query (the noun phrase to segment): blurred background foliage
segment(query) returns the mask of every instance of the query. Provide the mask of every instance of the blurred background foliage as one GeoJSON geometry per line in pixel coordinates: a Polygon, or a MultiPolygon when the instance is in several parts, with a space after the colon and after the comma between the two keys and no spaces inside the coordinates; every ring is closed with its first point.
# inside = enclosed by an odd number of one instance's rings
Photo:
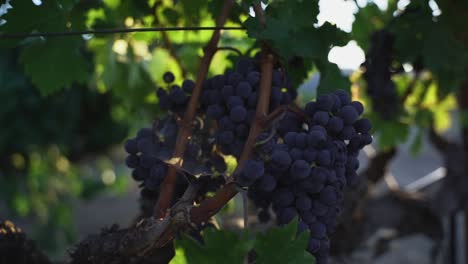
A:
{"type": "MultiPolygon", "coordinates": [[[[157,109],[158,101],[154,91],[163,84],[161,77],[165,71],[172,71],[178,80],[194,78],[203,49],[212,31],[169,31],[86,35],[54,38],[40,37],[0,40],[0,130],[0,195],[8,211],[22,217],[32,217],[36,225],[34,237],[50,250],[65,247],[76,239],[72,222],[73,200],[90,199],[105,191],[124,192],[129,184],[128,171],[121,166],[123,154],[118,146],[137,129],[163,113],[157,109]]],[[[275,0],[267,3],[267,29],[262,31],[256,19],[249,16],[252,1],[239,1],[225,26],[245,26],[246,30],[224,30],[219,46],[234,47],[245,54],[254,55],[261,40],[269,43],[293,78],[295,86],[300,87],[299,105],[319,93],[340,88],[351,88],[354,97],[373,109],[366,92],[366,86],[361,69],[340,69],[336,63],[329,62],[332,47],[344,46],[353,41],[365,51],[369,51],[371,35],[378,30],[385,29],[395,34],[395,67],[404,69],[393,76],[399,96],[405,97],[397,116],[385,120],[372,110],[365,113],[372,119],[379,149],[387,149],[410,140],[413,154],[420,152],[423,132],[432,122],[439,133],[451,127],[452,111],[457,107],[456,94],[461,81],[465,78],[468,41],[464,19],[468,6],[464,1],[405,1],[389,0],[384,8],[371,1],[349,1],[355,6],[352,30],[341,29],[326,21],[319,22],[322,1],[275,0]],[[318,71],[320,75],[317,91],[310,88],[318,71]],[[414,73],[419,59],[423,61],[423,71],[414,73]],[[410,127],[417,127],[416,136],[410,137],[410,127]]],[[[14,1],[2,0],[1,33],[57,32],[97,29],[184,26],[213,26],[223,1],[179,0],[86,0],[14,1]]],[[[219,51],[216,55],[210,68],[210,75],[221,73],[232,65],[236,54],[231,51],[219,51]]]]}

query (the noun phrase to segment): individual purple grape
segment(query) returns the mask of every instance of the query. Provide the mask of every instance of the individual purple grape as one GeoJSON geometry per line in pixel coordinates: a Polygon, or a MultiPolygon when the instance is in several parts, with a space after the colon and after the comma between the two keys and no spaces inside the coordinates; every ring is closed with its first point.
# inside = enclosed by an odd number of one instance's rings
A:
{"type": "Polygon", "coordinates": [[[234,96],[234,90],[233,86],[229,85],[224,85],[221,92],[224,99],[225,100],[230,100],[228,99],[232,96],[234,96]]]}
{"type": "Polygon", "coordinates": [[[264,167],[264,163],[261,161],[251,160],[247,160],[244,165],[241,174],[238,175],[238,182],[243,186],[248,186],[258,179],[263,175],[265,170],[264,167]]]}
{"type": "Polygon", "coordinates": [[[260,78],[261,76],[259,72],[256,71],[252,71],[248,73],[246,77],[247,81],[251,84],[250,85],[254,86],[258,84],[259,84],[260,78]]]}
{"type": "Polygon", "coordinates": [[[340,109],[342,105],[341,102],[340,98],[335,94],[329,94],[329,96],[332,100],[333,101],[333,105],[331,109],[332,112],[335,113],[340,109]]]}
{"type": "Polygon", "coordinates": [[[344,122],[343,121],[340,117],[334,116],[329,119],[327,126],[328,131],[329,131],[332,133],[336,134],[340,133],[344,126],[344,122]]]}
{"type": "Polygon", "coordinates": [[[319,251],[320,247],[320,239],[312,238],[310,238],[308,243],[307,250],[312,253],[317,253],[319,251]]]}
{"type": "Polygon", "coordinates": [[[327,166],[331,165],[332,161],[332,159],[331,154],[329,150],[324,149],[319,152],[318,152],[316,161],[318,165],[323,166],[327,166]]]}
{"type": "Polygon", "coordinates": [[[336,189],[331,186],[326,186],[328,187],[323,188],[321,192],[320,193],[320,202],[326,205],[331,206],[335,205],[337,202],[338,201],[336,189]]]}
{"type": "Polygon", "coordinates": [[[169,95],[170,98],[175,104],[180,105],[184,104],[187,100],[188,98],[186,94],[182,91],[180,87],[176,86],[173,86],[169,95]]]}
{"type": "Polygon", "coordinates": [[[141,167],[138,167],[132,171],[132,178],[136,181],[144,181],[149,175],[149,174],[148,170],[141,167]]]}
{"type": "Polygon", "coordinates": [[[329,208],[328,206],[319,201],[316,200],[312,202],[312,207],[311,211],[317,216],[324,216],[328,212],[329,208]]]}
{"type": "Polygon", "coordinates": [[[252,92],[252,88],[248,81],[240,81],[236,88],[236,95],[241,96],[239,97],[245,98],[247,99],[251,93],[252,92]]]}
{"type": "Polygon", "coordinates": [[[182,84],[182,90],[187,93],[190,94],[192,93],[195,87],[195,82],[191,80],[184,80],[182,84]]]}
{"type": "Polygon", "coordinates": [[[329,119],[329,115],[328,112],[320,111],[319,111],[314,114],[312,119],[314,123],[319,125],[324,126],[328,123],[329,119]]]}
{"type": "Polygon", "coordinates": [[[310,163],[315,162],[317,155],[317,151],[315,149],[311,148],[308,148],[304,150],[303,155],[304,160],[305,160],[310,163]]]}
{"type": "Polygon", "coordinates": [[[277,221],[279,225],[284,225],[290,223],[297,215],[297,211],[293,208],[295,207],[285,207],[287,208],[282,208],[277,214],[277,221]]]}
{"type": "Polygon", "coordinates": [[[305,161],[303,160],[295,160],[292,165],[290,169],[290,173],[293,178],[296,179],[303,179],[307,177],[308,177],[309,174],[311,169],[310,165],[305,161]]]}
{"type": "Polygon", "coordinates": [[[358,169],[359,167],[359,161],[356,157],[352,156],[349,156],[347,160],[346,167],[347,170],[354,170],[354,171],[358,169]]]}
{"type": "Polygon", "coordinates": [[[289,152],[290,155],[293,160],[299,160],[303,158],[303,151],[301,149],[297,148],[293,147],[295,148],[292,148],[289,152]]]}
{"type": "Polygon", "coordinates": [[[364,106],[358,101],[354,101],[350,103],[351,106],[355,108],[359,116],[360,115],[362,114],[364,110],[364,106]]]}
{"type": "Polygon", "coordinates": [[[356,131],[353,126],[348,125],[343,128],[340,134],[340,138],[344,140],[349,140],[353,138],[356,134],[356,131]]]}
{"type": "Polygon", "coordinates": [[[243,121],[245,120],[247,115],[247,111],[243,106],[239,105],[231,109],[230,113],[230,117],[233,121],[238,123],[243,121]]]}
{"type": "Polygon", "coordinates": [[[333,93],[336,95],[340,98],[341,104],[343,106],[348,105],[351,101],[350,95],[346,92],[343,90],[337,90],[333,93]]]}
{"type": "Polygon", "coordinates": [[[241,97],[237,96],[231,96],[228,100],[227,102],[227,106],[230,110],[237,106],[243,106],[244,103],[241,97]]]}
{"type": "Polygon", "coordinates": [[[308,195],[301,195],[296,198],[295,207],[302,211],[310,210],[312,206],[312,202],[308,195]]]}
{"type": "Polygon", "coordinates": [[[309,226],[311,233],[311,237],[319,239],[325,237],[326,235],[326,226],[320,222],[318,221],[317,221],[313,223],[309,225],[309,226]]]}
{"type": "Polygon", "coordinates": [[[327,112],[331,111],[332,108],[334,104],[334,101],[332,97],[328,95],[322,95],[317,98],[316,104],[316,108],[319,110],[327,112]]]}
{"type": "Polygon", "coordinates": [[[275,166],[276,167],[281,170],[285,170],[288,168],[292,161],[290,156],[288,152],[280,150],[276,150],[278,151],[274,151],[271,157],[272,161],[275,166]]]}
{"type": "Polygon", "coordinates": [[[296,146],[303,149],[307,147],[307,134],[302,132],[297,134],[295,138],[295,146],[296,146]]]}
{"type": "Polygon", "coordinates": [[[276,188],[277,184],[276,179],[272,176],[269,174],[264,174],[259,183],[259,187],[262,191],[269,192],[273,191],[276,188]]]}
{"type": "Polygon", "coordinates": [[[354,128],[355,128],[357,132],[364,134],[368,133],[371,129],[371,124],[369,120],[365,118],[358,120],[354,123],[354,128]]]}
{"type": "Polygon", "coordinates": [[[133,169],[138,167],[139,165],[139,156],[132,154],[128,156],[127,157],[125,161],[125,162],[128,168],[133,168],[133,169]]]}
{"type": "Polygon", "coordinates": [[[307,142],[309,146],[315,147],[319,146],[326,141],[326,134],[325,134],[321,131],[317,130],[313,130],[312,132],[311,130],[307,136],[307,142]]]}
{"type": "Polygon", "coordinates": [[[361,142],[360,146],[361,148],[372,143],[373,140],[371,135],[369,134],[363,134],[362,136],[361,134],[360,140],[361,138],[361,142]]]}
{"type": "Polygon", "coordinates": [[[299,189],[300,189],[310,194],[314,194],[318,193],[322,190],[324,186],[324,182],[315,181],[311,179],[306,179],[306,180],[299,182],[298,190],[299,189]]]}
{"type": "Polygon", "coordinates": [[[305,222],[301,221],[299,221],[298,224],[298,228],[297,233],[300,234],[308,230],[309,227],[308,226],[305,222]]]}
{"type": "Polygon", "coordinates": [[[225,117],[221,118],[219,122],[219,126],[220,130],[234,130],[236,128],[236,124],[228,117],[226,115],[225,117]]]}
{"type": "Polygon", "coordinates": [[[346,125],[350,125],[352,124],[358,119],[359,115],[357,111],[354,107],[350,105],[345,105],[347,106],[342,107],[338,114],[343,120],[345,124],[346,125]]]}
{"type": "Polygon", "coordinates": [[[290,147],[294,147],[295,146],[297,133],[295,132],[289,132],[284,136],[284,140],[286,144],[290,147]]]}
{"type": "Polygon", "coordinates": [[[309,210],[300,210],[299,212],[301,220],[310,225],[312,223],[316,222],[317,220],[316,216],[308,209],[309,210]]]}
{"type": "Polygon", "coordinates": [[[125,150],[128,154],[136,154],[138,153],[138,149],[137,140],[135,139],[128,139],[125,144],[124,146],[125,150]]]}
{"type": "Polygon", "coordinates": [[[311,171],[309,176],[311,177],[309,178],[315,182],[323,183],[327,180],[329,172],[324,168],[320,167],[314,167],[311,171]]]}
{"type": "Polygon", "coordinates": [[[163,79],[165,83],[169,84],[173,82],[175,79],[175,77],[173,73],[171,72],[165,72],[163,75],[163,79]]]}
{"type": "Polygon", "coordinates": [[[207,116],[215,120],[219,120],[223,115],[224,114],[224,110],[221,105],[216,104],[212,104],[214,105],[209,105],[207,109],[207,116]]]}

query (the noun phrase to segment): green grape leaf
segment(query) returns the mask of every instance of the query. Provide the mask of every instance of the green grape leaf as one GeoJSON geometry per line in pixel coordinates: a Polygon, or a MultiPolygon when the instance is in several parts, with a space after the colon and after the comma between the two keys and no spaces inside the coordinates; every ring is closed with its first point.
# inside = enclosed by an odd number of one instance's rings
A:
{"type": "Polygon", "coordinates": [[[308,264],[315,263],[315,260],[313,256],[305,250],[308,244],[309,234],[308,232],[303,232],[297,236],[297,226],[298,222],[296,217],[294,221],[282,227],[274,227],[264,234],[258,234],[255,243],[254,249],[257,254],[256,264],[278,264],[289,263],[302,264],[300,263],[308,264]]]}
{"type": "Polygon", "coordinates": [[[313,25],[317,22],[318,6],[318,1],[304,1],[295,0],[291,1],[276,1],[271,3],[265,10],[265,27],[261,26],[257,18],[251,16],[242,24],[247,28],[247,32],[250,37],[265,41],[269,43],[276,53],[286,60],[290,59],[296,56],[300,57],[316,59],[326,59],[329,51],[334,45],[345,45],[348,40],[348,35],[337,28],[337,27],[327,23],[318,28],[313,25]],[[308,13],[303,11],[308,9],[308,13]]]}
{"type": "Polygon", "coordinates": [[[393,24],[389,29],[396,35],[395,44],[395,54],[398,60],[402,62],[415,62],[418,57],[422,57],[423,65],[433,73],[440,89],[441,94],[447,94],[457,89],[460,82],[464,77],[465,62],[468,57],[468,52],[457,38],[454,31],[441,22],[433,19],[432,14],[432,10],[423,3],[413,3],[418,8],[411,12],[402,14],[393,24]]]}
{"type": "Polygon", "coordinates": [[[333,63],[321,62],[316,63],[316,64],[320,72],[320,80],[319,85],[317,89],[317,95],[321,95],[324,94],[329,93],[338,89],[342,89],[349,92],[350,83],[349,78],[343,75],[343,74],[336,64],[333,63]]]}
{"type": "Polygon", "coordinates": [[[378,135],[378,147],[384,150],[393,147],[398,144],[406,141],[408,137],[409,133],[409,125],[398,120],[384,120],[377,116],[379,115],[375,113],[368,116],[372,123],[374,125],[372,126],[378,128],[374,135],[378,135]]]}
{"type": "Polygon", "coordinates": [[[69,88],[73,82],[84,82],[89,78],[88,66],[87,62],[79,50],[81,42],[80,38],[62,38],[48,39],[44,41],[32,43],[23,49],[20,56],[20,61],[24,66],[25,73],[26,73],[44,96],[64,88],[69,88]]]}
{"type": "MultiPolygon", "coordinates": [[[[0,33],[9,33],[13,34],[18,33],[28,33],[33,31],[46,32],[54,32],[64,31],[66,23],[65,14],[56,1],[44,1],[40,6],[36,6],[32,1],[15,1],[12,8],[1,18],[7,21],[6,23],[0,26],[0,33]]],[[[22,39],[12,39],[10,40],[1,40],[0,45],[2,47],[11,47],[17,45],[22,39]]]]}
{"type": "MultiPolygon", "coordinates": [[[[254,241],[250,240],[246,232],[239,235],[229,230],[217,230],[213,228],[208,228],[203,231],[204,244],[202,245],[197,241],[190,237],[186,236],[183,239],[175,241],[177,246],[183,249],[184,255],[189,262],[186,263],[195,263],[218,264],[220,263],[233,264],[243,263],[244,258],[251,249],[253,245],[254,241]]],[[[176,257],[173,263],[185,263],[176,257]]]]}

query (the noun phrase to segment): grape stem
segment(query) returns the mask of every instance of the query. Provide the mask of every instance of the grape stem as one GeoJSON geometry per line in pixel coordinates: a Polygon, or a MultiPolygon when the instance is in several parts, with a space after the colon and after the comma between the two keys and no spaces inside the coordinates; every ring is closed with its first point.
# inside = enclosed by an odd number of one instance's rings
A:
{"type": "MultiPolygon", "coordinates": [[[[263,121],[268,115],[272,81],[272,76],[274,64],[274,58],[267,45],[263,42],[262,47],[261,76],[259,91],[259,97],[257,105],[255,118],[250,129],[249,134],[238,162],[238,165],[233,173],[234,174],[238,173],[250,156],[258,136],[263,131],[263,121]]],[[[237,194],[238,190],[236,185],[231,177],[226,184],[218,190],[214,196],[201,202],[199,206],[193,208],[191,212],[191,221],[196,224],[204,222],[214,215],[231,199],[237,194]]],[[[257,4],[254,9],[258,18],[263,26],[265,25],[263,10],[259,4],[257,4]]]]}
{"type": "MultiPolygon", "coordinates": [[[[196,80],[195,87],[189,101],[177,138],[175,149],[173,155],[174,158],[179,158],[179,167],[182,166],[183,159],[182,159],[188,140],[192,133],[192,124],[196,114],[197,107],[202,90],[204,82],[207,76],[209,66],[216,51],[217,45],[219,41],[221,32],[220,30],[215,30],[210,40],[204,48],[204,55],[201,60],[196,80]]],[[[175,167],[170,166],[168,172],[168,173],[163,182],[161,188],[161,193],[158,201],[155,206],[155,210],[154,214],[156,218],[161,218],[165,216],[172,202],[174,190],[177,178],[177,173],[175,167]]],[[[220,27],[224,25],[231,10],[234,4],[235,0],[225,0],[220,14],[216,22],[216,26],[220,27]]]]}

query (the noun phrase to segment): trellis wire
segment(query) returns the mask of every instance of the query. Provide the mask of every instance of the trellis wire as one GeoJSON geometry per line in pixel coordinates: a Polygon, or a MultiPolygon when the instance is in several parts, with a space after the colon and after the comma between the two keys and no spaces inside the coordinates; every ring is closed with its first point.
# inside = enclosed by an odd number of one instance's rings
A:
{"type": "Polygon", "coordinates": [[[43,32],[21,33],[0,33],[0,40],[13,39],[18,39],[30,37],[58,37],[71,36],[93,34],[111,34],[122,33],[145,32],[150,32],[173,31],[186,31],[209,30],[245,30],[245,27],[224,27],[208,26],[204,27],[196,26],[190,26],[188,27],[158,27],[136,28],[123,28],[109,29],[89,30],[75,31],[53,32],[43,32]]]}

